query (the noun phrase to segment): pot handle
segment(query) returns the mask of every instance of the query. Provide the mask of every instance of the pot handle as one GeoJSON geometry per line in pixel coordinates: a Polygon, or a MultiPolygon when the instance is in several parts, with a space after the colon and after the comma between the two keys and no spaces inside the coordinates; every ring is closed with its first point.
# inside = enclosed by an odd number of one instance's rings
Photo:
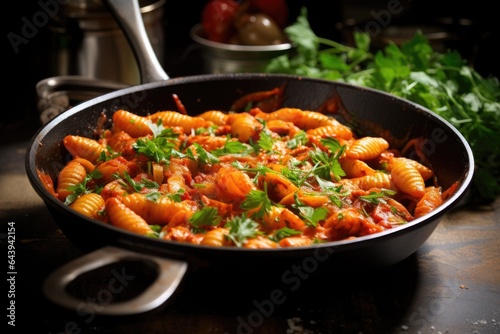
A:
{"type": "MultiPolygon", "coordinates": [[[[94,314],[109,315],[126,315],[142,313],[153,309],[164,303],[174,292],[182,280],[188,266],[186,262],[163,258],[134,252],[110,246],[106,246],[67,263],[50,274],[44,282],[43,289],[44,294],[53,302],[64,307],[75,310],[92,310],[94,314]],[[158,266],[158,275],[154,282],[139,295],[127,301],[113,303],[95,302],[96,298],[79,299],[69,294],[66,289],[67,285],[82,274],[123,260],[140,260],[152,262],[158,266]]],[[[114,291],[103,291],[106,295],[114,291]]],[[[117,282],[124,279],[120,277],[117,282]]]]}
{"type": "Polygon", "coordinates": [[[111,12],[117,22],[122,29],[132,49],[137,61],[139,67],[142,83],[146,83],[170,79],[168,75],[164,70],[157,58],[146,31],[139,5],[138,0],[102,0],[111,12]]]}

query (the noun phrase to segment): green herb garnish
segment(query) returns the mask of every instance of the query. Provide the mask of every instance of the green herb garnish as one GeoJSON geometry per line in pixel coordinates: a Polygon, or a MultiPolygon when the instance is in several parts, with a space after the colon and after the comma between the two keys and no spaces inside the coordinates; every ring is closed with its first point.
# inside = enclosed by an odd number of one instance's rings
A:
{"type": "Polygon", "coordinates": [[[216,208],[207,206],[196,212],[190,217],[189,222],[195,228],[199,229],[203,226],[214,226],[218,225],[222,218],[218,215],[218,211],[216,208]]]}
{"type": "Polygon", "coordinates": [[[160,119],[157,124],[150,122],[147,123],[153,133],[153,139],[145,138],[139,138],[132,146],[137,153],[143,154],[158,163],[162,162],[167,164],[172,156],[181,157],[185,157],[182,153],[176,150],[177,145],[174,141],[178,138],[179,134],[174,132],[172,128],[164,128],[160,119]]]}
{"type": "Polygon", "coordinates": [[[93,192],[98,194],[103,188],[97,187],[93,190],[89,190],[87,187],[87,183],[93,179],[98,179],[102,177],[102,173],[96,169],[91,172],[87,174],[82,182],[76,185],[68,187],[68,190],[73,192],[65,198],[65,204],[68,205],[72,203],[80,196],[84,194],[93,192]]]}
{"type": "Polygon", "coordinates": [[[359,196],[359,200],[360,199],[366,202],[376,205],[380,203],[387,203],[386,200],[387,197],[392,196],[396,193],[395,191],[387,189],[383,189],[379,192],[372,192],[368,195],[359,196]]]}
{"type": "Polygon", "coordinates": [[[357,85],[382,90],[422,105],[449,121],[469,142],[473,151],[477,168],[474,174],[472,190],[477,195],[469,197],[479,202],[491,201],[500,195],[500,106],[500,81],[495,77],[484,78],[466,62],[456,50],[450,50],[443,52],[434,51],[425,36],[419,31],[409,40],[399,46],[394,43],[390,43],[375,53],[370,52],[370,34],[356,30],[353,35],[355,46],[349,46],[317,36],[312,30],[307,19],[307,11],[304,7],[296,22],[285,29],[285,33],[296,48],[296,52],[278,57],[272,60],[264,70],[269,73],[284,73],[346,82],[357,85]]]}
{"type": "Polygon", "coordinates": [[[267,191],[267,185],[268,184],[264,183],[264,191],[260,190],[252,190],[247,194],[245,199],[240,206],[244,211],[257,210],[252,214],[252,218],[256,219],[260,219],[267,213],[271,210],[272,203],[268,196],[267,191]]]}
{"type": "Polygon", "coordinates": [[[236,216],[225,224],[225,227],[229,228],[229,233],[227,237],[234,242],[236,246],[241,247],[245,243],[248,238],[252,238],[256,237],[259,233],[258,228],[259,224],[250,218],[236,216]]]}

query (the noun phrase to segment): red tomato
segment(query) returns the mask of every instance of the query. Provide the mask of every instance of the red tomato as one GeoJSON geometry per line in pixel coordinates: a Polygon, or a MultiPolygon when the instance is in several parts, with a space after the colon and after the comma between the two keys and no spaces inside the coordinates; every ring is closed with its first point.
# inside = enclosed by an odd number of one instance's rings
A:
{"type": "Polygon", "coordinates": [[[210,0],[204,7],[202,13],[202,22],[203,28],[207,35],[208,39],[216,42],[225,43],[228,41],[233,29],[233,22],[239,3],[234,0],[210,0]]]}
{"type": "Polygon", "coordinates": [[[287,24],[288,16],[288,8],[287,4],[285,0],[250,0],[251,9],[255,12],[260,12],[265,14],[269,16],[283,29],[287,24]]]}

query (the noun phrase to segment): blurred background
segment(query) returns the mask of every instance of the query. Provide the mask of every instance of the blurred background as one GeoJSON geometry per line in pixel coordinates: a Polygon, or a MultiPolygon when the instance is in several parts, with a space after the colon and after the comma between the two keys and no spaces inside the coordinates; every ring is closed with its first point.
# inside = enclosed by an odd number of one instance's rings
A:
{"type": "MultiPolygon", "coordinates": [[[[98,62],[90,63],[84,59],[79,60],[91,75],[115,77],[127,84],[135,84],[137,69],[121,70],[117,73],[116,64],[128,64],[132,56],[125,51],[115,52],[127,47],[114,30],[114,23],[108,13],[97,7],[98,16],[93,12],[67,9],[78,0],[41,0],[37,1],[8,1],[4,29],[4,50],[7,55],[5,74],[7,90],[4,99],[7,103],[1,113],[0,124],[1,143],[5,143],[29,136],[40,126],[36,85],[40,80],[57,75],[78,74],[74,64],[76,57],[82,57],[82,48],[87,49],[98,62]],[[82,29],[92,34],[94,38],[82,45],[83,36],[82,29]],[[101,21],[108,14],[110,21],[101,21]],[[81,28],[82,22],[88,25],[81,28]]],[[[388,39],[398,40],[411,37],[415,28],[423,29],[432,39],[433,46],[439,50],[450,48],[458,51],[483,76],[499,76],[498,54],[493,50],[500,39],[496,13],[485,0],[461,3],[447,0],[443,1],[377,0],[368,1],[354,0],[323,1],[313,0],[288,0],[289,13],[288,22],[293,24],[303,6],[307,8],[309,22],[316,35],[349,44],[353,29],[365,29],[368,22],[376,22],[382,29],[372,39],[375,47],[384,45],[388,39]]],[[[167,73],[172,77],[204,73],[205,69],[200,59],[200,50],[190,36],[190,29],[201,21],[201,12],[207,0],[180,1],[176,0],[147,0],[139,3],[147,11],[143,14],[148,32],[155,36],[152,42],[167,73]]],[[[92,6],[100,6],[99,0],[85,1],[92,6]]]]}

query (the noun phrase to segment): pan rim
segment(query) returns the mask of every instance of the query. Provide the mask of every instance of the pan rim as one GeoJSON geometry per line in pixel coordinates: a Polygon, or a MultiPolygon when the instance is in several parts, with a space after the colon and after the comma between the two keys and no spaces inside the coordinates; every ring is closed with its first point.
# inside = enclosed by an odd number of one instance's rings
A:
{"type": "Polygon", "coordinates": [[[67,110],[39,128],[28,143],[25,158],[25,166],[29,180],[36,191],[41,196],[45,203],[65,212],[75,215],[89,223],[116,233],[125,235],[130,238],[150,243],[156,247],[163,245],[173,248],[177,251],[188,250],[192,248],[210,250],[210,252],[228,252],[263,253],[280,252],[280,253],[309,251],[325,247],[337,249],[342,246],[346,250],[362,246],[373,241],[392,237],[416,226],[422,227],[439,219],[446,213],[456,206],[465,195],[471,184],[473,175],[474,159],[472,150],[462,134],[445,119],[428,109],[411,101],[375,89],[357,86],[349,83],[284,74],[278,74],[274,75],[258,73],[237,73],[233,74],[206,74],[168,79],[168,80],[142,84],[114,91],[81,103],[67,110]],[[454,133],[456,137],[465,149],[468,163],[467,173],[463,175],[460,183],[453,195],[432,212],[398,227],[353,239],[333,241],[307,246],[271,249],[253,249],[234,247],[214,247],[169,241],[145,237],[90,218],[73,211],[49,193],[36,175],[35,153],[39,144],[54,127],[66,119],[73,116],[79,112],[97,104],[126,95],[155,88],[196,82],[234,79],[235,80],[246,80],[265,79],[268,78],[277,78],[288,80],[325,83],[329,85],[370,92],[374,94],[383,95],[387,98],[397,100],[425,114],[426,117],[433,118],[439,123],[454,133]]]}

